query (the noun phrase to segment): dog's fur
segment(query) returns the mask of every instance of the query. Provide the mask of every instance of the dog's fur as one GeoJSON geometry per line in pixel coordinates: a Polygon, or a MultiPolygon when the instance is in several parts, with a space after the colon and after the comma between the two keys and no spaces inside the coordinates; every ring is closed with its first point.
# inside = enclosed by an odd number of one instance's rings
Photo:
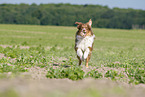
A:
{"type": "Polygon", "coordinates": [[[91,24],[92,26],[92,21],[90,18],[89,22],[88,22],[84,24],[80,22],[76,22],[78,31],[76,32],[75,43],[75,47],[74,47],[77,54],[77,58],[79,59],[79,65],[81,65],[82,61],[85,61],[86,59],[86,66],[88,69],[88,63],[90,59],[92,52],[93,48],[93,44],[95,36],[93,32],[92,31],[91,24]]]}

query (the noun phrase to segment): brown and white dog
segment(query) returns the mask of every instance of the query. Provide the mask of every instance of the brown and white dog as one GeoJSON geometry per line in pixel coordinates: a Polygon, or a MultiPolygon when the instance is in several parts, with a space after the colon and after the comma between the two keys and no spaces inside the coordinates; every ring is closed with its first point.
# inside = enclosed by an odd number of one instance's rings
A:
{"type": "Polygon", "coordinates": [[[82,61],[85,61],[86,59],[86,66],[88,69],[88,63],[90,59],[92,52],[93,48],[93,44],[95,37],[94,33],[92,31],[91,24],[92,26],[92,21],[90,18],[89,22],[85,23],[85,24],[80,22],[76,22],[78,31],[76,32],[75,43],[75,50],[77,54],[77,58],[79,59],[79,66],[81,65],[82,61]]]}

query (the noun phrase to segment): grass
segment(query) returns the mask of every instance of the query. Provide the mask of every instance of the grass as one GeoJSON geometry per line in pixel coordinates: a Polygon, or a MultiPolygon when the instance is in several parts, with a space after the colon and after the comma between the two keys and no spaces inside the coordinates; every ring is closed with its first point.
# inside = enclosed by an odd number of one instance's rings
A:
{"type": "MultiPolygon", "coordinates": [[[[0,25],[0,39],[1,37],[0,43],[3,44],[15,45],[22,44],[30,46],[36,46],[40,45],[45,46],[51,46],[51,47],[55,45],[63,47],[68,47],[74,45],[74,38],[76,30],[77,30],[76,27],[72,27],[48,26],[41,26],[23,25],[0,25]]],[[[96,48],[100,48],[105,47],[109,48],[116,47],[128,47],[128,48],[133,46],[139,48],[144,47],[145,41],[145,35],[144,30],[127,30],[109,29],[99,29],[93,28],[93,32],[94,32],[96,36],[95,45],[96,48]]]]}
{"type": "Polygon", "coordinates": [[[0,53],[6,56],[0,59],[0,73],[2,74],[6,72],[10,72],[14,73],[21,72],[29,72],[29,68],[34,67],[32,66],[37,66],[41,68],[46,68],[48,72],[45,77],[52,78],[69,78],[73,80],[83,79],[87,77],[100,78],[107,77],[105,78],[110,78],[113,80],[117,80],[124,81],[128,80],[127,83],[135,83],[133,84],[145,83],[145,70],[144,72],[145,66],[145,30],[131,30],[109,29],[105,29],[93,28],[93,32],[95,33],[96,37],[94,44],[94,48],[91,60],[89,63],[90,69],[88,70],[82,68],[84,67],[77,67],[78,59],[77,61],[76,55],[74,49],[74,43],[75,37],[76,27],[70,27],[52,26],[48,26],[16,25],[0,25],[0,42],[1,46],[0,49],[0,53]],[[30,47],[22,50],[21,46],[28,46],[30,47]],[[3,47],[7,45],[11,46],[13,47],[3,47]]]}

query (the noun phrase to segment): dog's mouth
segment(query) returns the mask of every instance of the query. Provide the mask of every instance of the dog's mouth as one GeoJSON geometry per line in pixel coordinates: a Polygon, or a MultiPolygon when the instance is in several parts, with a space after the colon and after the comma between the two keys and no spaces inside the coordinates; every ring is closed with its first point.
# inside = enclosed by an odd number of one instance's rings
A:
{"type": "Polygon", "coordinates": [[[83,32],[82,30],[81,35],[83,37],[87,36],[86,35],[86,31],[83,32]]]}
{"type": "Polygon", "coordinates": [[[82,37],[85,37],[87,33],[87,32],[86,28],[82,28],[81,31],[81,33],[80,33],[82,37]]]}
{"type": "Polygon", "coordinates": [[[86,36],[86,32],[82,32],[84,33],[84,38],[86,36]]]}
{"type": "Polygon", "coordinates": [[[83,31],[84,34],[86,34],[86,31],[83,31]]]}

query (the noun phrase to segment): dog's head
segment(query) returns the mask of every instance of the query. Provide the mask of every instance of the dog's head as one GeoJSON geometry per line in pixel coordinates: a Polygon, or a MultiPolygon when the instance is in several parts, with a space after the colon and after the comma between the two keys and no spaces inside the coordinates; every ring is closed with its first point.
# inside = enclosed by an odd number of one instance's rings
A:
{"type": "Polygon", "coordinates": [[[78,25],[77,26],[78,30],[77,35],[79,35],[83,37],[84,37],[88,36],[92,34],[91,28],[92,22],[91,18],[89,21],[90,22],[84,23],[86,24],[79,22],[74,23],[78,25]]]}

